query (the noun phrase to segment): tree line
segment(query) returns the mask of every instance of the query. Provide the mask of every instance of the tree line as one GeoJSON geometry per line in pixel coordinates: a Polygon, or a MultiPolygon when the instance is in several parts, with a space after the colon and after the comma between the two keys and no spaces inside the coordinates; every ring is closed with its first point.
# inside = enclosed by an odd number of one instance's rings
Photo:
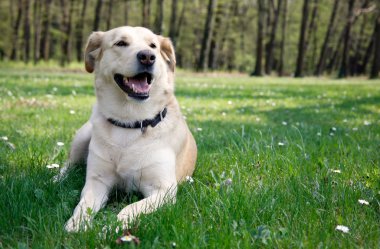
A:
{"type": "Polygon", "coordinates": [[[91,31],[105,30],[124,25],[148,27],[156,33],[170,37],[177,51],[177,59],[179,67],[195,69],[199,71],[212,70],[235,70],[248,73],[254,76],[271,75],[302,77],[312,75],[336,75],[340,77],[367,75],[371,78],[379,78],[380,64],[380,4],[378,0],[206,0],[46,0],[5,0],[0,2],[0,13],[4,21],[0,23],[3,34],[0,38],[0,59],[36,64],[41,61],[58,60],[63,67],[73,61],[82,61],[84,44],[91,31]]]}

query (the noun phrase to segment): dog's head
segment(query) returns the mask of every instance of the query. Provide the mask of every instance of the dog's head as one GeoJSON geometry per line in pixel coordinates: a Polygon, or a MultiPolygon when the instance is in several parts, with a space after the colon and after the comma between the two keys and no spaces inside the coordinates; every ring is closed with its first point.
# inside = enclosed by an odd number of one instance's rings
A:
{"type": "Polygon", "coordinates": [[[173,90],[173,74],[176,63],[174,49],[170,40],[161,36],[156,35],[146,28],[125,26],[113,29],[104,33],[100,31],[92,33],[88,39],[87,45],[85,51],[85,68],[90,73],[94,72],[102,85],[96,88],[103,88],[108,84],[112,84],[105,87],[114,87],[118,89],[119,93],[125,95],[129,99],[137,100],[139,101],[148,99],[153,94],[159,94],[173,90]]]}

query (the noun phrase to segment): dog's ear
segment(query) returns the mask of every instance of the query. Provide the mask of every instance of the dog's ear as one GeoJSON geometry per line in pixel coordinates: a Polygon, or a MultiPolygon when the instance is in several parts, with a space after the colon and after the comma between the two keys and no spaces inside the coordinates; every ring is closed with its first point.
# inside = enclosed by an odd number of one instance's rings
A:
{"type": "Polygon", "coordinates": [[[98,57],[100,53],[100,49],[104,33],[105,32],[98,31],[94,32],[89,36],[85,50],[84,58],[85,62],[85,68],[87,72],[91,73],[94,71],[95,63],[95,62],[98,57]]]}
{"type": "Polygon", "coordinates": [[[176,61],[175,55],[174,48],[170,39],[162,36],[158,36],[160,44],[161,50],[161,54],[168,64],[170,69],[174,72],[176,61]]]}

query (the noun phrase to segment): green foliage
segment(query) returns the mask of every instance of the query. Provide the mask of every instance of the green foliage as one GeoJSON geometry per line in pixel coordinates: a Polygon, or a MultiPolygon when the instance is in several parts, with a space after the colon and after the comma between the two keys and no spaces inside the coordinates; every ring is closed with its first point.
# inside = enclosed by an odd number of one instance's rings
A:
{"type": "MultiPolygon", "coordinates": [[[[141,239],[140,248],[169,248],[174,243],[180,248],[254,248],[258,247],[285,248],[305,247],[350,248],[356,247],[377,248],[380,239],[379,216],[380,186],[379,157],[380,134],[379,121],[380,81],[367,81],[360,79],[338,80],[307,78],[303,79],[251,78],[237,74],[203,75],[180,71],[177,76],[177,95],[183,112],[198,144],[199,154],[193,183],[184,183],[180,187],[176,204],[166,205],[153,214],[145,215],[132,226],[132,233],[141,239]],[[349,234],[334,230],[336,225],[344,225],[350,228],[349,234]],[[358,204],[359,199],[368,200],[369,206],[358,204]]],[[[42,69],[6,67],[0,70],[0,138],[0,154],[0,246],[6,248],[119,248],[115,241],[121,234],[114,231],[117,226],[116,215],[125,205],[136,200],[137,196],[127,196],[115,191],[106,207],[96,215],[94,225],[89,231],[76,234],[66,234],[63,227],[78,201],[84,183],[85,165],[78,165],[62,183],[54,183],[52,179],[58,169],[48,169],[46,165],[56,163],[63,166],[74,132],[88,119],[94,102],[92,78],[89,74],[42,69]],[[64,146],[57,146],[59,140],[64,146]]]]}
{"type": "MultiPolygon", "coordinates": [[[[217,70],[234,70],[251,73],[256,59],[257,19],[258,15],[257,1],[218,0],[221,9],[217,14],[221,20],[219,24],[215,29],[215,35],[218,46],[217,65],[217,70]]],[[[187,69],[194,68],[200,53],[204,24],[207,14],[207,1],[178,1],[177,18],[177,26],[182,19],[176,46],[179,66],[187,69]],[[183,8],[185,13],[181,19],[183,8]]],[[[2,32],[0,39],[0,54],[4,60],[9,59],[13,43],[17,45],[20,60],[26,43],[23,39],[23,21],[18,32],[18,39],[14,42],[14,20],[16,16],[18,1],[1,1],[0,6],[0,15],[4,19],[0,24],[2,32]]],[[[294,71],[296,62],[302,12],[302,0],[288,0],[288,9],[286,39],[285,44],[285,75],[291,75],[294,71]]],[[[318,6],[317,27],[311,33],[305,61],[305,74],[313,74],[327,29],[333,4],[333,0],[318,0],[318,6]]],[[[373,11],[358,15],[352,29],[351,52],[353,60],[362,62],[365,51],[370,41],[377,12],[373,11]]],[[[142,1],[113,0],[111,22],[112,28],[125,25],[138,26],[142,25],[142,1]]],[[[62,22],[64,12],[59,1],[53,1],[50,7],[51,15],[50,35],[51,39],[50,46],[51,55],[50,59],[58,61],[67,54],[62,52],[61,44],[67,35],[64,30],[62,22]]],[[[329,45],[329,61],[335,49],[339,48],[339,38],[346,23],[347,1],[341,1],[333,36],[329,45]]],[[[96,0],[88,0],[87,10],[84,19],[83,44],[91,33],[95,14],[96,0]]],[[[164,12],[163,35],[168,36],[170,23],[172,1],[164,1],[164,12]]],[[[74,3],[72,25],[73,30],[79,25],[83,1],[69,1],[74,3]]],[[[30,12],[32,37],[30,38],[31,48],[35,48],[34,35],[37,31],[35,17],[39,15],[34,12],[35,1],[31,1],[31,8],[30,12]]],[[[279,23],[276,35],[274,52],[275,58],[274,69],[278,68],[281,36],[281,24],[279,23]]],[[[105,30],[108,16],[109,1],[104,1],[100,15],[100,30],[105,30]]],[[[150,1],[150,24],[148,28],[153,28],[157,7],[155,1],[150,1]]],[[[69,40],[71,49],[71,59],[75,58],[75,45],[79,37],[73,32],[69,40]]],[[[266,18],[264,29],[264,45],[268,42],[271,22],[266,18]]],[[[356,1],[355,9],[360,10],[363,1],[356,1]]],[[[45,10],[45,3],[41,2],[41,15],[45,10]]],[[[273,20],[273,10],[265,10],[270,12],[273,20]]],[[[340,47],[337,54],[340,56],[342,48],[340,47]]],[[[376,3],[372,0],[367,7],[376,3]]],[[[314,0],[309,6],[314,7],[314,0]]],[[[278,1],[273,1],[277,7],[278,1]]],[[[339,58],[335,64],[339,65],[339,58]]],[[[332,71],[336,73],[336,68],[332,71]]]]}

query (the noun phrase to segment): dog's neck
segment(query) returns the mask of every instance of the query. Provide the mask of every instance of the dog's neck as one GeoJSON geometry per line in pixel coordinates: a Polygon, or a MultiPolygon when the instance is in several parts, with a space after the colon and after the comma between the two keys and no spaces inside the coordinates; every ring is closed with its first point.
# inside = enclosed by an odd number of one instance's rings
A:
{"type": "Polygon", "coordinates": [[[130,129],[140,129],[143,134],[146,130],[148,126],[154,127],[160,123],[165,117],[167,114],[167,109],[166,107],[161,111],[152,119],[138,120],[139,121],[129,122],[125,122],[113,119],[114,118],[108,118],[107,121],[114,125],[118,127],[130,129]]]}

